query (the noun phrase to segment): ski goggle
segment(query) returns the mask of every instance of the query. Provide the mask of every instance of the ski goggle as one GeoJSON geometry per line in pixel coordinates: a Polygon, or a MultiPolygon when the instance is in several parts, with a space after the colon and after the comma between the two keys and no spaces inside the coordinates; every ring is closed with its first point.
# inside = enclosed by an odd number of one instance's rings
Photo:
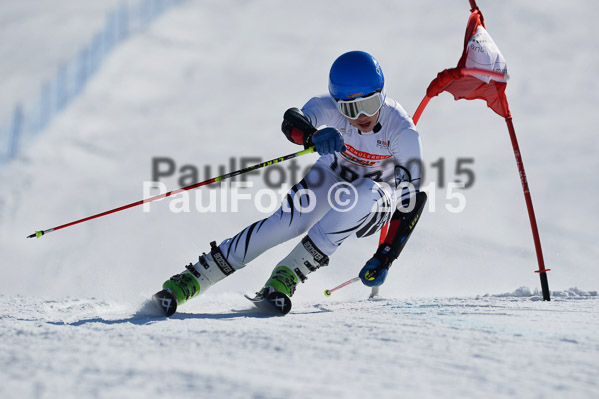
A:
{"type": "Polygon", "coordinates": [[[350,100],[339,100],[335,99],[339,112],[346,117],[353,120],[358,119],[359,115],[363,114],[370,117],[376,114],[382,106],[384,101],[384,94],[380,91],[378,91],[363,97],[350,100]]]}

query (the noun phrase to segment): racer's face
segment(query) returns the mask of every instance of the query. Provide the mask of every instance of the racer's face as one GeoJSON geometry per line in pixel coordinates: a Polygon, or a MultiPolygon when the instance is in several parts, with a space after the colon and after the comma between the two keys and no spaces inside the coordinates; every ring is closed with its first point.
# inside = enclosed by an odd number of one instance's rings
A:
{"type": "Polygon", "coordinates": [[[351,119],[346,117],[350,124],[358,129],[362,132],[368,132],[372,131],[378,120],[380,112],[380,110],[374,115],[369,117],[361,113],[357,119],[351,119]]]}

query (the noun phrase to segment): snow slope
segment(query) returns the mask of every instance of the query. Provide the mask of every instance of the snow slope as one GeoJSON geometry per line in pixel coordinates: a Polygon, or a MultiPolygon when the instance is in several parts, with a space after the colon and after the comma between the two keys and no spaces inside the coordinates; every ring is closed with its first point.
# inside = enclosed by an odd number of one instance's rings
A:
{"type": "Polygon", "coordinates": [[[549,304],[520,297],[428,298],[342,301],[321,299],[298,303],[287,318],[265,318],[248,308],[247,301],[237,294],[222,294],[202,297],[168,320],[155,317],[147,306],[135,314],[133,307],[102,300],[84,299],[65,299],[54,302],[22,297],[9,315],[5,308],[15,306],[14,298],[1,297],[0,327],[2,356],[11,367],[3,367],[0,393],[4,398],[45,397],[81,398],[182,397],[236,398],[305,398],[324,397],[345,398],[448,397],[544,397],[593,398],[598,394],[596,363],[599,346],[596,323],[589,323],[589,318],[598,319],[597,297],[581,296],[558,298],[549,304]]]}
{"type": "MultiPolygon", "coordinates": [[[[430,1],[388,3],[366,8],[358,1],[282,3],[264,0],[241,2],[186,2],[164,15],[145,32],[120,45],[79,98],[18,159],[0,169],[3,188],[0,198],[0,273],[2,348],[0,354],[2,397],[107,397],[188,396],[209,392],[211,397],[312,397],[319,393],[352,398],[377,393],[383,397],[484,396],[544,396],[592,397],[597,395],[595,358],[598,352],[596,289],[599,285],[596,194],[599,143],[594,130],[599,80],[592,69],[598,60],[591,27],[580,22],[580,9],[591,15],[599,6],[590,1],[528,3],[479,1],[488,29],[508,61],[511,78],[507,91],[531,188],[552,290],[586,294],[545,303],[514,293],[514,287],[537,288],[536,262],[521,189],[505,124],[481,102],[454,102],[447,93],[432,101],[419,123],[427,167],[426,183],[438,180],[434,162],[445,159],[445,182],[454,180],[457,159],[474,158],[475,185],[463,191],[468,205],[458,215],[447,211],[447,187],[436,187],[435,211],[426,212],[409,244],[382,289],[381,301],[365,301],[369,290],[357,284],[339,291],[328,301],[322,291],[353,277],[375,248],[375,239],[355,240],[338,250],[329,267],[311,276],[294,297],[295,309],[285,319],[263,319],[251,312],[240,293],[255,291],[295,242],[284,243],[181,309],[184,313],[167,321],[137,312],[143,301],[212,242],[224,239],[264,215],[246,201],[237,212],[172,212],[169,200],[153,204],[148,214],[138,208],[59,231],[38,240],[25,240],[28,234],[141,199],[143,182],[151,179],[153,157],[171,157],[178,167],[194,165],[204,174],[204,166],[229,168],[230,158],[257,157],[266,160],[299,150],[278,132],[282,113],[290,106],[300,106],[312,95],[325,92],[328,67],[341,52],[364,48],[379,58],[386,75],[388,93],[413,112],[431,79],[443,68],[454,66],[460,55],[469,2],[446,4],[430,1]]],[[[15,62],[2,67],[10,81],[24,61],[11,56],[10,36],[2,35],[1,58],[15,62]]],[[[171,190],[179,186],[181,172],[163,180],[171,190]]],[[[252,194],[264,187],[263,175],[252,177],[252,194]]],[[[65,11],[80,15],[73,2],[61,0],[65,11]]],[[[208,198],[209,188],[192,193],[191,199],[208,198]]],[[[73,44],[80,29],[73,26],[73,36],[63,36],[73,44]]],[[[27,16],[42,12],[32,1],[27,16]]],[[[298,163],[308,166],[316,157],[304,156],[298,163]]],[[[50,32],[55,24],[49,21],[43,31],[50,32]]]]}

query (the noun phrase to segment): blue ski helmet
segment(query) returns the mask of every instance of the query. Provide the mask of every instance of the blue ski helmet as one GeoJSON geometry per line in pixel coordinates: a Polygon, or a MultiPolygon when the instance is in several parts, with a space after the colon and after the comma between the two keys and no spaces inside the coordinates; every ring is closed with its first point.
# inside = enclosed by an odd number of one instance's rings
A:
{"type": "Polygon", "coordinates": [[[378,91],[383,91],[384,85],[384,78],[382,70],[377,60],[371,55],[362,51],[352,51],[343,54],[336,59],[331,68],[329,76],[329,91],[331,96],[337,100],[350,100],[371,94],[378,91]]]}

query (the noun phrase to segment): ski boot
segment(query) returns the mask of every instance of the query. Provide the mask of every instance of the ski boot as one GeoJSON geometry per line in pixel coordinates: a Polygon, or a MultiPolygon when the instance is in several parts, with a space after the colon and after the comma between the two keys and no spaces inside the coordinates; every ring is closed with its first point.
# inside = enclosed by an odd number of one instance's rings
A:
{"type": "Polygon", "coordinates": [[[246,295],[246,297],[256,305],[260,310],[277,315],[286,315],[291,309],[292,304],[290,298],[295,292],[298,282],[303,282],[307,279],[306,275],[318,269],[319,267],[328,265],[329,261],[328,257],[320,251],[307,235],[302,240],[275,268],[262,289],[252,298],[246,295]]]}
{"type": "Polygon", "coordinates": [[[163,284],[163,289],[154,295],[153,300],[163,311],[167,317],[175,313],[178,306],[199,295],[207,290],[208,288],[236,271],[229,263],[216,244],[216,242],[210,242],[211,250],[208,254],[204,253],[199,256],[199,261],[195,264],[190,264],[186,266],[186,270],[173,276],[163,284]]]}

